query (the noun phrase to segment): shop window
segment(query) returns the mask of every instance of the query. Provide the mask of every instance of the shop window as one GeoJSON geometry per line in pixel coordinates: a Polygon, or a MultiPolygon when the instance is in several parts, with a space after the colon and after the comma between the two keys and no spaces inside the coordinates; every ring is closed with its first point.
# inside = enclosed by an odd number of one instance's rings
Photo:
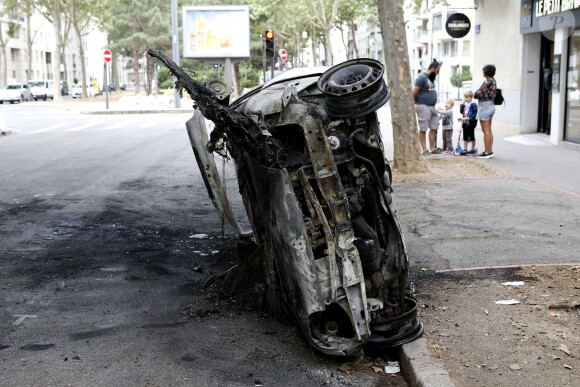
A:
{"type": "Polygon", "coordinates": [[[576,30],[569,40],[570,46],[568,52],[569,52],[567,78],[567,83],[566,124],[564,130],[564,140],[573,142],[580,143],[580,88],[579,82],[580,60],[580,30],[576,30]]]}
{"type": "Polygon", "coordinates": [[[449,42],[444,42],[443,47],[443,55],[445,56],[449,55],[449,42]]]}
{"type": "Polygon", "coordinates": [[[442,17],[441,13],[438,13],[433,15],[433,32],[436,32],[441,30],[442,28],[442,17]]]}
{"type": "Polygon", "coordinates": [[[463,52],[462,56],[467,57],[471,56],[470,55],[470,42],[469,40],[465,40],[464,42],[463,40],[463,52]]]}

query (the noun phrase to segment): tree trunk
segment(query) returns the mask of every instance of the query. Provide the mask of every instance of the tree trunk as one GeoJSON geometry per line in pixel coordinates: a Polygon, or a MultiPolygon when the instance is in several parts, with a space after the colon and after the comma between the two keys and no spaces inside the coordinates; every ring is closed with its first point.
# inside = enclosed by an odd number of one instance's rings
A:
{"type": "Polygon", "coordinates": [[[111,67],[111,75],[112,79],[111,82],[115,84],[115,88],[119,93],[120,91],[119,75],[118,68],[118,61],[116,60],[117,56],[117,52],[111,50],[112,52],[113,58],[111,62],[110,61],[111,67]]]}
{"type": "Polygon", "coordinates": [[[240,62],[235,62],[233,63],[234,75],[233,79],[234,81],[234,87],[236,94],[235,98],[240,97],[243,91],[241,84],[240,78],[239,63],[240,62]]]}
{"type": "Polygon", "coordinates": [[[7,82],[7,68],[6,49],[7,41],[4,41],[4,38],[2,32],[2,23],[0,20],[0,58],[2,65],[1,63],[0,70],[0,88],[2,88],[6,86],[7,82]]]}
{"type": "Polygon", "coordinates": [[[333,66],[332,44],[331,43],[331,27],[328,27],[324,29],[325,42],[325,52],[326,66],[333,66]]]}
{"type": "Polygon", "coordinates": [[[133,56],[132,54],[133,60],[134,81],[135,85],[135,93],[137,96],[140,92],[139,77],[139,65],[138,61],[140,56],[139,52],[137,49],[133,49],[133,56]]]}
{"type": "Polygon", "coordinates": [[[317,66],[316,49],[316,35],[315,26],[313,22],[311,25],[311,47],[313,63],[313,66],[317,66]]]}
{"type": "Polygon", "coordinates": [[[28,52],[27,59],[27,81],[34,79],[32,72],[32,46],[33,42],[31,30],[31,25],[30,25],[32,9],[31,8],[30,3],[27,3],[26,15],[27,35],[27,54],[28,52]]]}
{"type": "Polygon", "coordinates": [[[54,0],[53,18],[53,22],[55,30],[55,46],[53,62],[54,80],[54,100],[58,101],[62,100],[60,84],[61,77],[60,76],[60,66],[61,62],[60,53],[60,49],[62,45],[61,28],[60,0],[54,0]]]}
{"type": "Polygon", "coordinates": [[[81,77],[82,97],[87,99],[88,95],[87,93],[86,74],[86,69],[84,51],[82,43],[82,37],[80,31],[76,14],[76,0],[72,0],[71,7],[72,7],[72,11],[73,27],[77,36],[78,43],[79,49],[79,54],[81,65],[81,77]]]}
{"type": "Polygon", "coordinates": [[[422,157],[413,98],[412,93],[412,83],[410,71],[405,26],[403,15],[402,3],[397,0],[377,0],[380,22],[382,33],[387,76],[391,87],[391,97],[390,101],[394,148],[394,167],[404,173],[425,171],[427,168],[422,157]]]}
{"type": "Polygon", "coordinates": [[[353,20],[352,22],[351,20],[350,27],[353,38],[353,44],[354,58],[352,59],[356,59],[360,57],[359,53],[358,48],[356,37],[356,31],[357,27],[353,20]]]}
{"type": "MultiPolygon", "coordinates": [[[[152,89],[153,69],[153,63],[152,59],[148,56],[146,56],[147,64],[147,83],[146,90],[148,96],[152,93],[152,89]]],[[[147,47],[147,51],[148,49],[150,47],[147,47]]]]}

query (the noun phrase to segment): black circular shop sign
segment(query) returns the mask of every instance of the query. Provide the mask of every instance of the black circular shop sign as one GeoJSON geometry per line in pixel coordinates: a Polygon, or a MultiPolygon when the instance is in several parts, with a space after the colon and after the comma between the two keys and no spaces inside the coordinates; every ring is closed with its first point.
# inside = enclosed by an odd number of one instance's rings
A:
{"type": "Polygon", "coordinates": [[[455,13],[450,16],[447,20],[445,25],[447,33],[454,38],[461,38],[467,35],[470,30],[471,26],[470,20],[465,14],[459,13],[455,13]]]}

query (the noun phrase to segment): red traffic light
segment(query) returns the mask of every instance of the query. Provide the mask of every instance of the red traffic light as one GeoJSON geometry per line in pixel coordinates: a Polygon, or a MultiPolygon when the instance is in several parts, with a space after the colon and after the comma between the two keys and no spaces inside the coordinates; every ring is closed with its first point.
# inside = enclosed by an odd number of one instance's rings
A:
{"type": "Polygon", "coordinates": [[[268,30],[265,33],[266,38],[269,39],[273,39],[274,37],[274,33],[272,31],[268,30]]]}

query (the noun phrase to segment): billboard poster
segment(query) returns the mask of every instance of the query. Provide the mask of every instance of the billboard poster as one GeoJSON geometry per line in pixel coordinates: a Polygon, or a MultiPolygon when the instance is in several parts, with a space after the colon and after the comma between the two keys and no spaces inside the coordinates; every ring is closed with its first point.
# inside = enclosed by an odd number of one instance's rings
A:
{"type": "Polygon", "coordinates": [[[214,58],[245,58],[250,56],[249,6],[183,6],[182,10],[183,14],[183,58],[207,59],[214,58]]]}

